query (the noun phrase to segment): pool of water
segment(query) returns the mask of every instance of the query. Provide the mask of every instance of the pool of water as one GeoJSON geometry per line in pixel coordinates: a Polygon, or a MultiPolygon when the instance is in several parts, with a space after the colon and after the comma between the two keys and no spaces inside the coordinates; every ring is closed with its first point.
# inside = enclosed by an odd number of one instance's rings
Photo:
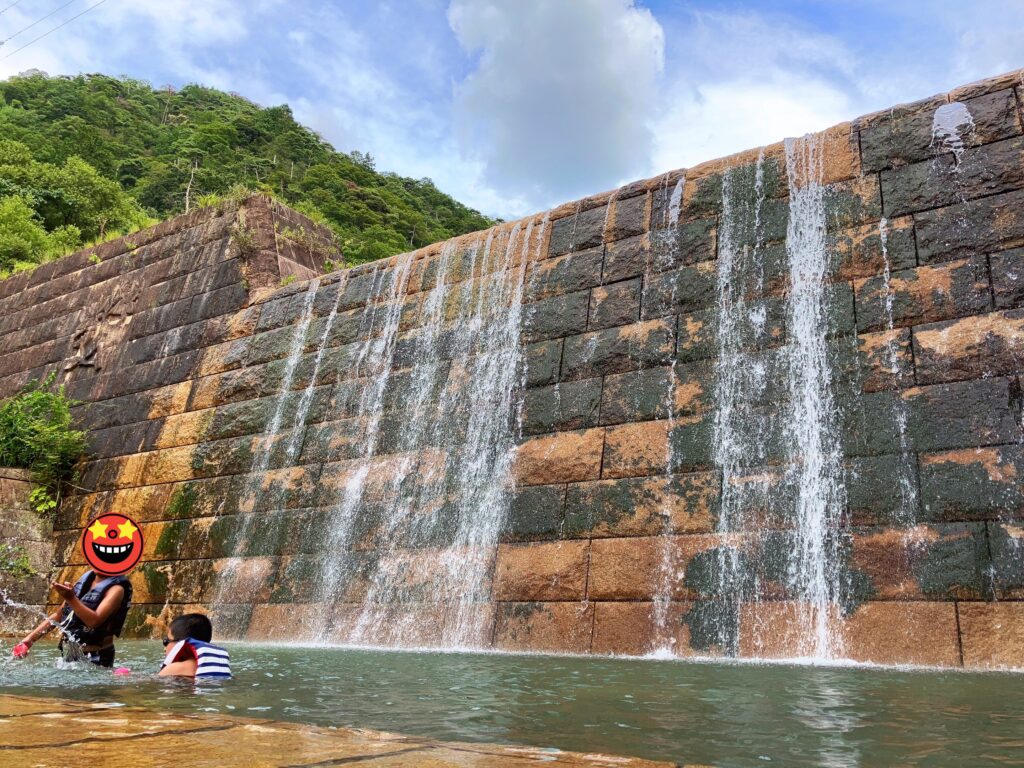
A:
{"type": "Polygon", "coordinates": [[[1022,765],[1024,754],[1024,677],[1010,674],[950,672],[459,653],[400,652],[229,644],[236,678],[228,683],[201,685],[152,677],[164,650],[156,641],[120,642],[117,662],[133,669],[131,677],[117,678],[99,668],[58,668],[54,646],[39,644],[28,661],[11,662],[9,643],[0,644],[0,694],[48,695],[183,711],[218,712],[334,726],[366,727],[461,741],[496,742],[629,755],[719,766],[945,766],[1022,765]]]}

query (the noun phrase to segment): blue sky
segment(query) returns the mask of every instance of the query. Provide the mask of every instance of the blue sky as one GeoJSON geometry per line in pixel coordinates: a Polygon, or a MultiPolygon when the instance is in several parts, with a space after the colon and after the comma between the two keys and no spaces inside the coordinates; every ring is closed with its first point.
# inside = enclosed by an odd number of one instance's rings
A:
{"type": "MultiPolygon", "coordinates": [[[[298,119],[344,150],[371,152],[379,169],[433,179],[441,189],[488,214],[515,217],[636,179],[814,130],[903,101],[925,97],[963,83],[1024,66],[1024,0],[992,0],[912,2],[864,0],[752,2],[675,2],[660,0],[414,0],[375,2],[317,2],[302,0],[111,0],[18,54],[11,51],[96,1],[77,1],[0,49],[0,78],[35,67],[53,73],[101,72],[143,78],[157,86],[198,82],[236,92],[264,105],[290,103],[298,119]]],[[[22,0],[0,16],[0,39],[7,38],[68,0],[22,0]]]]}

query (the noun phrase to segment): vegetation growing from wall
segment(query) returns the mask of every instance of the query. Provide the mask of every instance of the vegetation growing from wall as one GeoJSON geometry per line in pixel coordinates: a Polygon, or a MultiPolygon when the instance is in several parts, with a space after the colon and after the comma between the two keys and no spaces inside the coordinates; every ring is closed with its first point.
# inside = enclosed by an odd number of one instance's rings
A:
{"type": "Polygon", "coordinates": [[[30,495],[30,501],[39,513],[48,514],[55,510],[59,502],[63,484],[73,478],[75,465],[86,449],[86,437],[83,431],[75,429],[70,409],[73,404],[67,397],[62,386],[54,388],[54,375],[40,381],[31,382],[17,394],[0,403],[0,466],[29,469],[37,486],[30,495]]]}
{"type": "Polygon", "coordinates": [[[492,221],[439,191],[429,179],[413,179],[377,171],[369,154],[338,152],[314,132],[296,123],[288,106],[263,108],[239,96],[196,85],[158,90],[142,81],[98,75],[52,78],[37,72],[0,81],[0,163],[0,271],[43,260],[117,229],[131,229],[147,217],[165,218],[242,186],[270,193],[289,205],[332,228],[348,264],[377,259],[491,225],[492,221]]]}

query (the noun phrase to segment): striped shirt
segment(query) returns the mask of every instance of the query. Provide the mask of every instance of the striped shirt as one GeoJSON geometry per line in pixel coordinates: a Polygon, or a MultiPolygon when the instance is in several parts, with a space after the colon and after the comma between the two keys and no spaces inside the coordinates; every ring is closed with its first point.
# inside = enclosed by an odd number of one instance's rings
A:
{"type": "Polygon", "coordinates": [[[218,646],[191,638],[187,638],[173,644],[168,651],[161,668],[175,661],[179,661],[189,658],[195,658],[197,662],[195,678],[212,679],[225,679],[232,678],[228,651],[218,646]]]}

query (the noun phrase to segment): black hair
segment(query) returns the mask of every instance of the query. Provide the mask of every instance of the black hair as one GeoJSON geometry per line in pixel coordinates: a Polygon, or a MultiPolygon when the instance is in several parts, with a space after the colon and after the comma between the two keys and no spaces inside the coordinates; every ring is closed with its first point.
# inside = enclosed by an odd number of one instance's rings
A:
{"type": "Polygon", "coordinates": [[[190,638],[204,642],[212,642],[212,625],[207,615],[199,613],[190,613],[181,615],[173,620],[169,627],[169,632],[173,639],[178,640],[190,638]]]}

